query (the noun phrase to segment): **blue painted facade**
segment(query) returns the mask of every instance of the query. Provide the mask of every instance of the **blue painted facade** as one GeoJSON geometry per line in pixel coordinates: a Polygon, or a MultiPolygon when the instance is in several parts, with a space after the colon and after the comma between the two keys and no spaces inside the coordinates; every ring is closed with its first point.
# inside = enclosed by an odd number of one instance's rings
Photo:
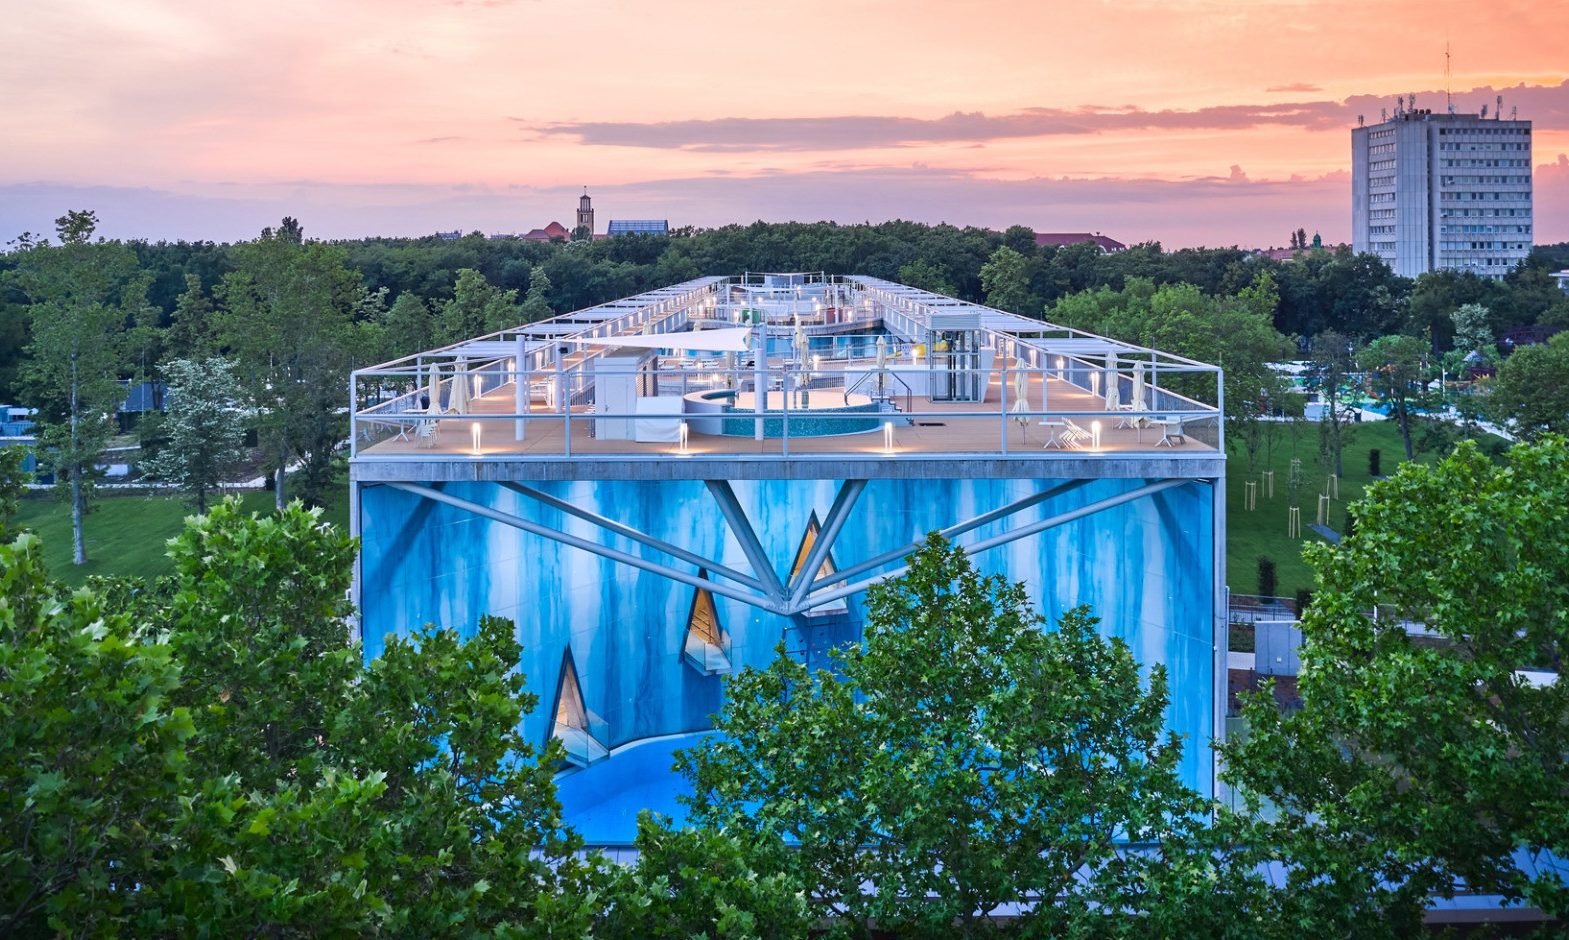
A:
{"type": "MultiPolygon", "coordinates": [[[[520,666],[542,705],[523,722],[528,739],[541,743],[550,735],[562,657],[571,650],[591,733],[612,756],[562,778],[562,798],[570,821],[595,844],[630,841],[638,808],[680,815],[673,798],[680,781],[667,773],[671,749],[699,737],[720,705],[724,677],[704,674],[683,654],[696,589],[388,486],[366,485],[360,492],[362,623],[366,658],[380,654],[386,636],[432,622],[469,629],[486,613],[514,620],[523,650],[520,666]]],[[[1212,783],[1209,743],[1214,727],[1214,522],[1211,485],[1196,480],[1107,509],[975,556],[980,567],[1022,581],[1048,617],[1086,602],[1102,620],[1103,632],[1123,638],[1143,664],[1165,664],[1171,684],[1170,727],[1185,737],[1184,778],[1206,794],[1212,783]]],[[[919,539],[927,533],[1051,487],[1056,480],[871,480],[832,549],[839,568],[919,539]]],[[[534,484],[549,494],[742,570],[750,567],[702,482],[581,482],[534,484]]],[[[841,615],[795,621],[716,595],[713,599],[733,669],[767,663],[782,638],[792,651],[819,661],[828,647],[859,637],[859,595],[841,615]]],[[[823,516],[833,499],[837,482],[769,480],[732,485],[783,579],[813,513],[823,516]]],[[[669,559],[492,483],[446,483],[443,492],[649,559],[669,559]]],[[[963,537],[971,542],[1143,486],[1141,479],[1101,479],[963,537]]]]}

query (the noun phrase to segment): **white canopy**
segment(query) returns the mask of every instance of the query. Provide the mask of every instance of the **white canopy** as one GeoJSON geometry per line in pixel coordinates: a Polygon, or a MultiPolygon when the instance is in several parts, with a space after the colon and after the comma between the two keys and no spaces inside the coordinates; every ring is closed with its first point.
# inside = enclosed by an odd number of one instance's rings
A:
{"type": "Polygon", "coordinates": [[[720,328],[686,332],[649,335],[627,335],[603,338],[570,338],[566,341],[606,347],[622,347],[651,349],[676,348],[709,352],[739,352],[748,349],[747,341],[751,333],[751,328],[720,328]]]}

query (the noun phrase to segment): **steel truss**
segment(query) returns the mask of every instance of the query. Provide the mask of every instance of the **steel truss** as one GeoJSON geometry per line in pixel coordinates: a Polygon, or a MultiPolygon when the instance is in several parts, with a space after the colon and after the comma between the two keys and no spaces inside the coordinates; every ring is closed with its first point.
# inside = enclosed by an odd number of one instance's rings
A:
{"type": "MultiPolygon", "coordinates": [[[[819,573],[868,481],[864,479],[841,480],[817,538],[803,564],[788,581],[782,581],[727,480],[703,481],[752,569],[750,575],[719,560],[669,542],[521,483],[503,482],[501,486],[533,502],[587,522],[610,535],[622,537],[706,572],[706,576],[661,561],[651,560],[444,492],[442,486],[392,481],[382,484],[641,570],[779,615],[794,616],[867,590],[872,585],[906,573],[908,565],[887,568],[920,548],[920,541],[906,544],[823,575],[819,573]]],[[[1163,479],[961,546],[969,554],[978,554],[1185,483],[1200,482],[1190,478],[1163,479]]],[[[939,530],[944,537],[952,539],[1083,487],[1088,479],[1062,483],[939,530]]]]}

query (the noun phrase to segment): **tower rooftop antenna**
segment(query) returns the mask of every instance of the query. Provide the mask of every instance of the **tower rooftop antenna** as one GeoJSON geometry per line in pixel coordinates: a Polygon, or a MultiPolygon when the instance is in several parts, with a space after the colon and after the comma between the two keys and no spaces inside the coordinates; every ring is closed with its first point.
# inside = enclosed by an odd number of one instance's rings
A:
{"type": "Polygon", "coordinates": [[[1445,58],[1445,75],[1446,109],[1448,114],[1454,114],[1455,110],[1452,97],[1451,82],[1451,63],[1450,44],[1446,37],[1445,58]]]}

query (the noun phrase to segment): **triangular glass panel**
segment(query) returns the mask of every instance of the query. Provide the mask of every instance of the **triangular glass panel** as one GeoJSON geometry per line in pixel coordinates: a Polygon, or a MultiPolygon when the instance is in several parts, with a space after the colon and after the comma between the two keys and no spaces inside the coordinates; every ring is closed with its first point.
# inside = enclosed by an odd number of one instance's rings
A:
{"type": "MultiPolygon", "coordinates": [[[[687,631],[684,643],[684,655],[687,663],[704,675],[728,674],[731,669],[728,653],[729,637],[722,627],[712,594],[707,589],[697,588],[694,594],[687,622],[687,631]]],[[[706,578],[707,571],[700,569],[699,575],[706,578]]]]}
{"type": "MultiPolygon", "coordinates": [[[[790,577],[792,583],[804,567],[821,533],[821,524],[814,509],[809,516],[807,526],[791,566],[790,577]]],[[[837,570],[831,550],[824,554],[821,564],[812,576],[812,580],[834,574],[837,570]]],[[[847,609],[846,605],[841,599],[809,610],[809,615],[843,611],[847,609]]]]}
{"type": "Polygon", "coordinates": [[[608,750],[590,733],[588,715],[570,648],[564,654],[558,682],[552,735],[561,740],[566,750],[568,763],[583,767],[608,756],[608,750]]]}

